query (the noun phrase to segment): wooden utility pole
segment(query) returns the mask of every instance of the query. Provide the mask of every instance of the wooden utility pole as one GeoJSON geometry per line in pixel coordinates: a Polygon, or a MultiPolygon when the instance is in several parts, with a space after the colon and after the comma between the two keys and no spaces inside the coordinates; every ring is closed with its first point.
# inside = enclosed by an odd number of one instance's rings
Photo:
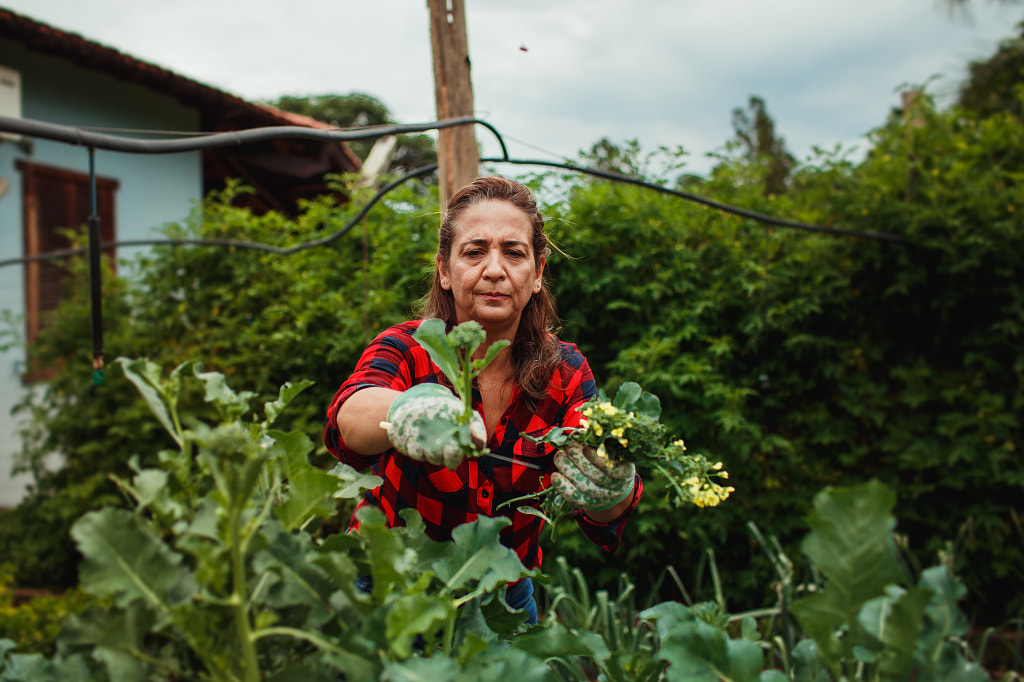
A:
{"type": "MultiPolygon", "coordinates": [[[[464,0],[427,0],[430,17],[437,117],[441,120],[462,116],[473,116],[474,110],[464,4],[464,0]]],[[[479,176],[479,159],[474,125],[464,125],[440,130],[438,141],[438,171],[441,207],[446,206],[449,198],[461,187],[479,176]]]]}

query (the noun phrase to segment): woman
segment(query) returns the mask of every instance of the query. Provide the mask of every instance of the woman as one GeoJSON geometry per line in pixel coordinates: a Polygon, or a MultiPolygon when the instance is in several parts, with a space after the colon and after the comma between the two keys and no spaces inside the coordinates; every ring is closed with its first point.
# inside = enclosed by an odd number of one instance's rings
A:
{"type": "MultiPolygon", "coordinates": [[[[402,441],[399,420],[428,417],[442,419],[461,411],[461,403],[450,390],[450,384],[412,337],[421,320],[398,324],[378,336],[365,351],[354,373],[339,389],[328,410],[324,438],[330,452],[359,471],[370,466],[384,481],[359,504],[379,506],[392,526],[402,522],[398,511],[411,507],[419,510],[431,538],[449,540],[454,527],[483,515],[505,515],[513,522],[502,531],[501,539],[531,569],[541,565],[540,533],[544,522],[537,516],[522,513],[502,503],[541,490],[543,476],[550,473],[552,485],[579,508],[573,515],[589,538],[611,552],[617,548],[627,517],[642,496],[642,484],[632,465],[610,466],[590,449],[579,447],[555,454],[552,448],[521,437],[523,432],[539,437],[555,426],[578,426],[582,417],[576,408],[597,393],[589,363],[572,344],[561,342],[552,332],[557,317],[543,276],[549,249],[543,221],[530,190],[521,184],[495,175],[477,179],[451,197],[441,227],[432,288],[423,305],[423,318],[441,318],[449,328],[473,319],[486,331],[486,341],[476,352],[481,358],[491,344],[505,338],[512,343],[480,374],[474,395],[475,420],[471,431],[497,456],[463,460],[451,469],[439,464],[445,456],[402,441]],[[381,429],[382,420],[393,424],[389,430],[381,429]]],[[[511,606],[526,609],[532,623],[537,621],[531,582],[526,578],[508,589],[506,599],[511,606]]]]}

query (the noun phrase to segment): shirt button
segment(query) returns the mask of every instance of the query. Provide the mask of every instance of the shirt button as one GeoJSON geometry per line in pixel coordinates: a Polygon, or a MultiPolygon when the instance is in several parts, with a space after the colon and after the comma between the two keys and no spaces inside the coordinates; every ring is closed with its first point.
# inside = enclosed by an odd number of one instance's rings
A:
{"type": "Polygon", "coordinates": [[[500,421],[501,424],[506,424],[508,420],[507,417],[502,417],[500,421]]]}
{"type": "Polygon", "coordinates": [[[485,489],[481,491],[481,496],[486,500],[489,496],[489,490],[485,489]]]}

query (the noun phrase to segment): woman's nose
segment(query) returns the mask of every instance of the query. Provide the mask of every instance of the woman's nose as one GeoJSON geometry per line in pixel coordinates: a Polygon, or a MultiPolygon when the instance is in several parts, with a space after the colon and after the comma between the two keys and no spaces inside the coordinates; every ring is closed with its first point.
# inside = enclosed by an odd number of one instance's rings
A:
{"type": "Polygon", "coordinates": [[[484,276],[490,279],[499,279],[504,277],[504,269],[502,266],[500,253],[496,252],[490,252],[486,258],[484,264],[484,276]]]}

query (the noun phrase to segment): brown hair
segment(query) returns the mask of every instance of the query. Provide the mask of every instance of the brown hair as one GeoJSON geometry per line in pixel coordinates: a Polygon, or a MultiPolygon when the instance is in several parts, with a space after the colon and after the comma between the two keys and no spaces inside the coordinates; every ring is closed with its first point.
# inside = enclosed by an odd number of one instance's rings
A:
{"type": "MultiPolygon", "coordinates": [[[[513,373],[521,388],[533,404],[544,395],[551,376],[561,359],[559,345],[554,335],[558,325],[556,310],[546,279],[543,278],[540,291],[532,295],[522,313],[516,335],[510,348],[513,373]]],[[[437,258],[446,263],[450,262],[452,245],[457,221],[469,207],[490,200],[506,201],[525,212],[532,226],[532,242],[535,264],[539,269],[542,260],[550,254],[543,217],[529,188],[515,181],[499,176],[480,177],[459,190],[449,200],[440,228],[437,258]]],[[[441,286],[440,272],[435,268],[431,289],[420,305],[422,318],[442,318],[450,330],[456,323],[456,312],[453,293],[441,286]]]]}

